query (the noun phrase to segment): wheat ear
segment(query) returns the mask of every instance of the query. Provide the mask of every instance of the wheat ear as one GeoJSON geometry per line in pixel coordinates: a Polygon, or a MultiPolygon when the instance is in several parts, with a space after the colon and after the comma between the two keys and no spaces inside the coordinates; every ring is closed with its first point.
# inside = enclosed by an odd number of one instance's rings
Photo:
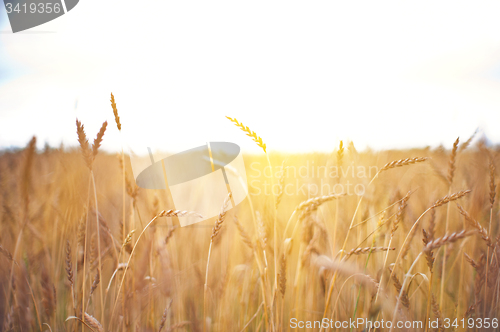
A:
{"type": "Polygon", "coordinates": [[[468,231],[467,230],[463,230],[459,232],[455,232],[436,239],[427,243],[423,249],[423,253],[430,251],[431,251],[447,244],[452,243],[469,236],[472,235],[477,232],[476,230],[468,231]]]}
{"type": "Polygon", "coordinates": [[[104,329],[98,320],[92,316],[86,313],[84,315],[84,321],[95,331],[100,332],[104,332],[104,329]]]}
{"type": "Polygon", "coordinates": [[[376,252],[391,251],[397,249],[394,247],[366,247],[364,248],[358,248],[352,249],[348,252],[345,254],[345,258],[346,258],[352,255],[358,255],[376,252]]]}
{"type": "Polygon", "coordinates": [[[265,153],[267,153],[266,150],[266,145],[263,141],[261,137],[259,137],[256,133],[251,130],[250,130],[248,126],[245,126],[241,123],[235,118],[233,118],[226,116],[227,120],[228,119],[232,122],[243,131],[245,132],[247,136],[251,137],[254,142],[257,143],[258,146],[262,148],[265,153]]]}
{"type": "Polygon", "coordinates": [[[237,227],[241,237],[242,241],[252,250],[253,250],[254,246],[250,236],[249,235],[241,224],[236,216],[233,219],[233,220],[237,227]]]}
{"type": "Polygon", "coordinates": [[[92,169],[92,154],[90,146],[84,129],[84,125],[77,119],[76,122],[78,139],[84,160],[86,164],[89,169],[92,169]]]}
{"type": "Polygon", "coordinates": [[[116,104],[113,93],[111,93],[111,104],[113,111],[114,116],[115,118],[115,122],[119,131],[121,131],[121,127],[120,118],[118,114],[118,110],[117,109],[116,104]]]}
{"type": "Polygon", "coordinates": [[[431,208],[435,208],[446,204],[452,201],[458,200],[459,199],[471,192],[471,190],[463,190],[458,192],[457,192],[443,197],[435,202],[431,207],[431,208]]]}
{"type": "Polygon", "coordinates": [[[203,313],[203,331],[206,331],[206,302],[208,286],[207,281],[208,283],[208,275],[210,259],[212,249],[213,241],[221,231],[222,225],[225,219],[227,210],[232,196],[232,194],[230,191],[225,199],[212,231],[209,248],[206,268],[204,290],[203,313]]]}
{"type": "Polygon", "coordinates": [[[457,138],[453,145],[453,146],[449,161],[449,166],[448,170],[447,179],[450,185],[451,186],[454,177],[454,173],[456,169],[456,164],[455,166],[457,151],[459,142],[459,138],[457,138]]]}
{"type": "MultiPolygon", "coordinates": [[[[111,330],[111,325],[114,313],[116,309],[116,305],[126,276],[126,274],[129,268],[131,260],[138,244],[142,236],[145,232],[159,217],[164,216],[173,216],[174,211],[175,212],[179,210],[170,210],[166,211],[163,211],[151,219],[147,225],[143,229],[139,235],[132,249],[127,262],[123,265],[119,264],[119,268],[124,265],[124,270],[120,285],[117,291],[117,296],[115,299],[110,317],[110,321],[108,330],[111,330]],[[170,211],[170,213],[166,212],[170,211]]],[[[198,213],[183,211],[180,212],[184,212],[183,215],[193,215],[200,216],[198,213]]]]}
{"type": "Polygon", "coordinates": [[[380,172],[390,169],[398,167],[400,167],[412,164],[423,162],[427,160],[429,158],[425,157],[417,157],[413,158],[409,158],[393,161],[386,164],[381,168],[380,172]]]}
{"type": "Polygon", "coordinates": [[[488,232],[485,228],[480,225],[478,221],[471,217],[468,212],[464,210],[461,206],[457,204],[460,214],[462,214],[465,218],[465,219],[469,224],[471,226],[475,229],[476,229],[488,246],[492,246],[492,242],[490,236],[489,238],[488,232]]]}

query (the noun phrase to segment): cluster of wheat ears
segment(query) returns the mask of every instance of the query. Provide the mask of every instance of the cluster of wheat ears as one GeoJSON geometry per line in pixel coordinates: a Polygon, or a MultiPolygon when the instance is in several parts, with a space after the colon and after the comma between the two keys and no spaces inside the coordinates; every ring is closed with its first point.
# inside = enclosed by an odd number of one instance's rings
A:
{"type": "MultiPolygon", "coordinates": [[[[438,319],[439,325],[431,329],[445,331],[445,319],[500,317],[500,236],[495,165],[499,153],[479,138],[473,147],[474,134],[466,142],[455,141],[451,150],[426,148],[402,151],[358,152],[351,142],[346,149],[342,141],[332,154],[269,154],[261,137],[234,118],[227,118],[262,148],[263,154],[244,157],[247,164],[255,161],[279,170],[268,179],[279,191],[268,195],[254,193],[252,187],[246,199],[235,208],[229,210],[230,192],[223,203],[217,218],[180,229],[178,218],[198,212],[171,209],[172,201],[165,191],[137,188],[130,169],[130,163],[122,151],[116,156],[98,152],[107,129],[106,121],[90,144],[83,123],[76,121],[79,150],[47,148],[37,152],[35,137],[23,151],[4,151],[0,157],[0,331],[286,331],[291,330],[290,318],[299,321],[343,321],[362,317],[371,321],[425,321],[438,319]],[[370,178],[349,178],[343,173],[328,180],[334,184],[355,180],[364,185],[365,190],[362,196],[329,193],[312,197],[307,195],[286,195],[284,188],[291,179],[286,167],[304,165],[304,160],[335,167],[378,166],[378,172],[370,178]]],[[[121,133],[121,124],[115,100],[111,94],[111,104],[117,128],[121,133]]],[[[300,178],[301,183],[320,182],[318,178],[300,178]]],[[[307,330],[328,330],[332,328],[314,326],[307,330]]]]}

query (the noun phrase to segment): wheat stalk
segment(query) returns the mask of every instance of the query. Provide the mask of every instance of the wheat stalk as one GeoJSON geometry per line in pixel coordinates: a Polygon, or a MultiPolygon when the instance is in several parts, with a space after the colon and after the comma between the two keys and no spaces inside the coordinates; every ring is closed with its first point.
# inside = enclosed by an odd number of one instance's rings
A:
{"type": "Polygon", "coordinates": [[[167,316],[170,306],[172,302],[172,299],[167,305],[164,310],[162,317],[160,321],[160,323],[158,332],[161,332],[166,322],[167,316]]]}
{"type": "Polygon", "coordinates": [[[124,270],[120,285],[117,292],[118,296],[115,299],[112,311],[111,310],[110,319],[109,330],[111,330],[111,324],[118,300],[118,297],[122,288],[126,275],[130,265],[130,262],[132,258],[136,248],[142,236],[145,232],[159,217],[164,216],[168,216],[179,215],[180,212],[182,212],[182,216],[189,215],[193,215],[201,217],[198,213],[183,211],[175,210],[170,210],[166,211],[163,211],[158,214],[149,221],[149,222],[144,228],[139,235],[133,247],[127,262],[124,266],[124,270]]]}
{"type": "Polygon", "coordinates": [[[471,190],[464,190],[448,195],[445,196],[435,202],[431,207],[431,209],[434,208],[444,205],[448,203],[459,199],[471,192],[471,190]]]}
{"type": "Polygon", "coordinates": [[[287,276],[286,275],[287,259],[285,254],[282,254],[281,259],[280,269],[279,276],[279,282],[280,290],[282,297],[284,297],[286,289],[287,276]]]}
{"type": "Polygon", "coordinates": [[[275,207],[277,210],[281,200],[284,193],[285,185],[284,186],[285,178],[285,171],[286,169],[285,164],[285,160],[283,160],[281,168],[281,175],[279,181],[279,187],[278,185],[279,191],[277,195],[276,196],[276,200],[275,207]]]}
{"type": "Polygon", "coordinates": [[[470,144],[477,134],[479,129],[477,128],[471,136],[466,141],[461,144],[458,150],[458,152],[461,152],[468,148],[470,144]]]}
{"type": "Polygon", "coordinates": [[[193,324],[189,321],[184,321],[175,324],[167,328],[167,330],[168,332],[173,331],[177,329],[183,328],[187,326],[193,324]]]}
{"type": "Polygon", "coordinates": [[[358,248],[352,249],[348,252],[345,254],[345,258],[346,258],[352,255],[358,255],[370,253],[375,252],[379,252],[395,250],[397,248],[393,247],[366,247],[364,248],[358,248]]]}
{"type": "Polygon", "coordinates": [[[92,151],[93,161],[98,153],[98,150],[101,145],[107,126],[107,121],[105,121],[102,125],[96,137],[92,146],[92,151]]]}
{"type": "Polygon", "coordinates": [[[86,164],[89,169],[92,169],[92,154],[90,146],[84,129],[84,125],[77,119],[76,122],[78,139],[84,160],[86,164]]]}
{"type": "Polygon", "coordinates": [[[450,187],[451,186],[453,181],[455,169],[456,169],[455,163],[456,161],[457,150],[459,141],[459,138],[457,138],[453,145],[452,151],[450,156],[448,172],[447,177],[450,187]]]}
{"type": "Polygon", "coordinates": [[[245,126],[241,123],[235,118],[233,118],[226,116],[226,118],[230,120],[232,122],[243,131],[245,132],[247,136],[251,137],[254,142],[257,143],[258,146],[262,148],[265,153],[267,153],[266,150],[266,144],[264,144],[262,138],[257,135],[256,133],[251,130],[250,130],[248,126],[245,126]]]}
{"type": "Polygon", "coordinates": [[[409,300],[408,295],[405,289],[403,289],[403,285],[401,284],[399,280],[395,274],[393,274],[392,277],[393,283],[395,287],[398,294],[400,294],[399,296],[399,300],[408,311],[410,303],[409,300]]]}
{"type": "Polygon", "coordinates": [[[84,315],[84,320],[88,325],[90,327],[95,331],[100,332],[104,332],[104,329],[98,320],[92,316],[86,313],[84,315]]]}
{"type": "Polygon", "coordinates": [[[492,158],[490,156],[489,169],[489,176],[490,180],[489,184],[490,188],[490,197],[489,195],[490,203],[490,209],[492,209],[495,201],[496,192],[495,175],[496,174],[495,165],[492,158]]]}
{"type": "Polygon", "coordinates": [[[343,159],[344,155],[344,151],[343,142],[342,139],[339,144],[339,148],[337,152],[337,166],[340,167],[342,166],[343,159]]]}
{"type": "Polygon", "coordinates": [[[0,245],[0,253],[2,253],[8,260],[13,261],[14,261],[13,258],[12,254],[7,250],[0,245]]]}
{"type": "Polygon", "coordinates": [[[424,246],[423,251],[424,253],[430,251],[431,251],[447,244],[452,243],[469,236],[472,235],[478,231],[474,230],[470,231],[464,230],[463,230],[459,232],[455,232],[433,240],[429,242],[424,246]]]}
{"type": "Polygon", "coordinates": [[[438,304],[434,296],[434,294],[432,294],[431,299],[431,303],[434,316],[438,319],[438,330],[439,332],[443,332],[444,330],[443,322],[441,316],[441,312],[438,304]]]}
{"type": "Polygon", "coordinates": [[[391,230],[391,239],[394,235],[399,226],[400,221],[401,222],[403,218],[403,214],[406,207],[411,194],[412,194],[412,191],[409,191],[401,200],[395,218],[392,229],[391,230]]]}
{"type": "Polygon", "coordinates": [[[316,210],[320,205],[332,200],[346,195],[342,194],[330,194],[328,195],[321,196],[319,197],[315,197],[302,202],[297,206],[295,210],[298,211],[304,211],[309,209],[312,207],[316,210]]]}
{"type": "Polygon", "coordinates": [[[222,227],[222,225],[225,220],[226,215],[230,200],[232,196],[232,195],[231,191],[227,196],[216,220],[215,224],[213,228],[211,237],[211,241],[219,234],[222,227]]]}
{"type": "Polygon", "coordinates": [[[164,241],[165,243],[165,245],[167,245],[169,241],[176,229],[176,227],[170,227],[168,231],[164,241]]]}
{"type": "Polygon", "coordinates": [[[252,251],[254,247],[253,244],[253,243],[249,235],[241,224],[236,216],[233,219],[233,221],[237,227],[241,237],[242,240],[252,251]]]}
{"type": "MultiPolygon", "coordinates": [[[[434,253],[431,251],[425,251],[425,257],[429,268],[430,274],[428,289],[428,298],[431,297],[434,301],[434,295],[432,292],[432,284],[434,273],[433,274],[434,260],[435,262],[434,253]]],[[[434,239],[433,238],[427,233],[425,229],[422,229],[423,236],[422,240],[425,246],[434,239]]],[[[430,317],[431,304],[428,300],[427,307],[426,317],[430,317]]],[[[435,310],[435,306],[434,308],[435,303],[433,301],[432,306],[433,310],[435,310]]]]}
{"type": "Polygon", "coordinates": [[[380,172],[394,168],[422,162],[423,162],[429,159],[426,157],[415,157],[413,158],[409,158],[393,161],[386,164],[381,168],[380,172]]]}
{"type": "Polygon", "coordinates": [[[111,93],[111,104],[113,111],[114,116],[115,118],[115,122],[119,131],[121,131],[121,127],[120,118],[118,114],[118,110],[117,109],[116,104],[113,93],[111,93]]]}
{"type": "Polygon", "coordinates": [[[195,212],[182,210],[175,210],[169,209],[171,210],[164,210],[160,212],[157,216],[158,217],[178,217],[193,216],[201,218],[203,218],[204,217],[200,214],[195,212]]]}
{"type": "Polygon", "coordinates": [[[462,214],[465,218],[465,219],[472,227],[476,229],[488,246],[492,246],[492,242],[490,236],[489,238],[488,232],[485,228],[480,225],[479,222],[472,218],[467,211],[464,210],[461,206],[457,204],[460,214],[462,214]]]}
{"type": "MultiPolygon", "coordinates": [[[[448,193],[450,196],[452,187],[454,176],[456,166],[455,165],[458,146],[459,138],[457,138],[453,145],[453,147],[450,155],[448,171],[447,175],[448,189],[448,193]]],[[[444,302],[444,293],[445,285],[444,281],[445,281],[447,258],[446,251],[447,249],[445,245],[443,252],[442,274],[440,288],[440,295],[439,300],[441,307],[444,302]]],[[[445,226],[445,233],[448,233],[449,229],[450,206],[447,207],[445,226]]]]}
{"type": "Polygon", "coordinates": [[[206,303],[208,284],[207,285],[208,279],[208,275],[210,259],[212,249],[213,241],[219,233],[221,229],[226,216],[226,214],[232,194],[230,191],[225,199],[212,231],[210,243],[209,248],[206,268],[205,279],[204,289],[203,314],[203,331],[207,330],[206,329],[206,303]]]}
{"type": "MultiPolygon", "coordinates": [[[[431,251],[427,251],[425,252],[426,256],[427,264],[431,273],[432,273],[435,259],[433,256],[433,252],[431,251]]],[[[423,241],[425,247],[430,241],[431,243],[432,239],[432,237],[431,239],[425,229],[422,229],[423,237],[422,241],[423,241]]]]}

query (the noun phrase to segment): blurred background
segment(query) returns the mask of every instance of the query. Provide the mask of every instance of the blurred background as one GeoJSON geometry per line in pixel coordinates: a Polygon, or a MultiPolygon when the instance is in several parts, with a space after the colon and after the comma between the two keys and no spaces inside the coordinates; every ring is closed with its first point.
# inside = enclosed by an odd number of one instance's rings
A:
{"type": "MultiPolygon", "coordinates": [[[[224,116],[236,117],[262,137],[272,152],[332,151],[340,139],[353,141],[358,149],[406,148],[444,145],[449,149],[457,136],[467,139],[477,127],[493,142],[500,142],[500,132],[493,126],[500,122],[500,26],[498,2],[438,2],[401,3],[396,1],[343,3],[319,1],[313,3],[274,1],[231,2],[227,1],[166,1],[152,0],[144,2],[82,0],[74,10],[53,21],[24,32],[12,34],[4,6],[0,11],[0,148],[23,146],[35,134],[40,148],[46,143],[52,146],[76,146],[75,117],[81,120],[92,137],[104,120],[113,121],[109,100],[112,91],[115,95],[123,125],[125,145],[146,155],[145,146],[174,152],[216,140],[235,141],[249,151],[259,151],[251,141],[244,138],[224,116]]],[[[121,140],[116,130],[108,130],[103,148],[109,151],[120,150],[121,140]]]]}

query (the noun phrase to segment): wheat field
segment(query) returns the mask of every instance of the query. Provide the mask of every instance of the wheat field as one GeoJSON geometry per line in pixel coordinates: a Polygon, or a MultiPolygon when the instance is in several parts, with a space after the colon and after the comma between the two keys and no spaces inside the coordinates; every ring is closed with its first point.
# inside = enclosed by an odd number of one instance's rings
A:
{"type": "Polygon", "coordinates": [[[500,314],[499,242],[500,236],[496,166],[499,162],[499,151],[477,135],[462,140],[451,138],[449,146],[398,151],[356,151],[355,142],[336,142],[332,153],[282,154],[268,151],[263,139],[235,119],[220,119],[237,126],[263,150],[259,155],[245,155],[249,192],[247,198],[235,208],[228,208],[229,195],[220,205],[220,216],[188,227],[179,227],[178,218],[197,211],[176,211],[165,191],[140,189],[136,186],[127,155],[99,152],[99,146],[108,130],[121,130],[120,118],[112,97],[115,123],[104,124],[94,140],[94,133],[86,133],[82,123],[77,122],[75,138],[79,149],[49,148],[37,150],[35,137],[21,150],[3,151],[0,158],[0,326],[2,331],[181,331],[425,331],[496,331],[500,314]]]}

